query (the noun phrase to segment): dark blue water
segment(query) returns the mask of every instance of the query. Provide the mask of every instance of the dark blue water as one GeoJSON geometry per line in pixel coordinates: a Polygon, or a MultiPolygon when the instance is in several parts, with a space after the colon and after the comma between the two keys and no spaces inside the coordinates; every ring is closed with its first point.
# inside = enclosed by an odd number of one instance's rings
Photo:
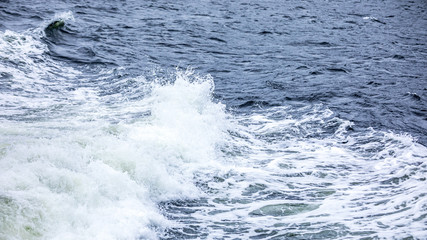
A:
{"type": "MultiPolygon", "coordinates": [[[[0,201],[8,211],[1,211],[0,239],[73,239],[76,235],[60,235],[49,227],[50,217],[58,220],[65,232],[77,229],[82,238],[115,239],[181,239],[194,238],[217,239],[309,239],[365,239],[396,238],[422,239],[427,236],[426,213],[427,77],[427,1],[193,1],[38,1],[4,1],[0,2],[0,95],[1,140],[0,151],[4,177],[0,179],[0,201]],[[100,190],[99,196],[113,196],[96,206],[77,197],[83,192],[69,194],[77,199],[69,207],[86,206],[89,215],[82,224],[62,219],[60,213],[38,217],[34,206],[54,204],[43,200],[33,203],[21,195],[29,191],[39,196],[45,187],[57,197],[64,180],[34,170],[35,178],[42,185],[21,187],[27,174],[14,177],[6,172],[21,169],[34,172],[28,162],[63,162],[56,170],[66,168],[69,157],[55,161],[57,155],[77,156],[83,161],[73,172],[90,172],[84,163],[98,160],[130,178],[133,184],[150,193],[143,197],[141,209],[151,209],[161,220],[142,220],[117,213],[125,210],[118,208],[109,215],[102,215],[102,208],[111,209],[126,203],[114,201],[129,192],[105,193],[100,190]],[[212,151],[208,160],[227,167],[193,168],[193,158],[212,151]],[[120,222],[133,227],[103,232],[94,219],[111,218],[106,226],[112,228],[120,222]],[[169,174],[174,175],[174,184],[189,186],[175,192],[166,187],[170,182],[156,182],[169,174]],[[147,145],[152,139],[145,136],[165,134],[156,146],[147,145]],[[61,18],[65,26],[52,29],[46,27],[61,18]],[[147,169],[157,164],[161,166],[152,177],[147,169]],[[180,168],[193,169],[180,176],[180,168]],[[24,148],[40,145],[26,154],[24,148]],[[141,132],[140,138],[132,137],[132,132],[141,132]],[[50,145],[48,152],[36,150],[50,145]],[[29,208],[30,215],[17,210],[29,208]],[[175,138],[184,145],[168,142],[175,138]],[[108,148],[124,150],[111,153],[108,148]],[[139,146],[136,139],[145,139],[139,146]],[[182,73],[191,68],[193,73],[182,73]],[[76,147],[65,147],[76,142],[76,147]]],[[[108,183],[89,174],[99,190],[108,183]]]]}
{"type": "Polygon", "coordinates": [[[65,62],[73,67],[110,68],[126,66],[126,75],[139,75],[154,68],[170,69],[190,66],[202,74],[210,74],[215,78],[216,88],[215,95],[229,107],[243,112],[251,108],[299,104],[325,104],[341,118],[353,121],[357,127],[408,132],[426,145],[426,40],[426,3],[422,1],[379,1],[374,3],[359,1],[318,2],[314,1],[269,1],[265,2],[233,1],[226,3],[212,1],[171,3],[167,1],[142,1],[108,2],[99,1],[59,3],[6,1],[2,3],[0,30],[24,31],[36,27],[53,18],[55,12],[72,11],[76,21],[67,23],[65,28],[50,34],[43,39],[49,47],[49,54],[53,59],[65,62]]]}

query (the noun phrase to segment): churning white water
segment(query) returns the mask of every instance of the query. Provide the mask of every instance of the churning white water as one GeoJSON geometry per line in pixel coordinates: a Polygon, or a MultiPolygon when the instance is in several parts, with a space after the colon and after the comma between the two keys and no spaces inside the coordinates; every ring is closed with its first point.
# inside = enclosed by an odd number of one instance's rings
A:
{"type": "MultiPolygon", "coordinates": [[[[157,239],[190,238],[221,239],[226,237],[244,239],[311,239],[404,238],[410,236],[418,240],[426,237],[427,200],[426,195],[427,149],[408,134],[380,131],[370,128],[354,131],[352,122],[343,120],[322,104],[260,108],[239,114],[214,98],[214,79],[210,76],[201,76],[190,70],[176,70],[167,77],[139,76],[116,77],[115,71],[127,71],[124,67],[109,69],[87,69],[87,73],[54,60],[46,54],[49,50],[42,40],[45,36],[39,30],[20,33],[7,30],[0,34],[1,81],[0,99],[0,239],[10,240],[29,239],[157,239]]],[[[73,19],[69,12],[57,16],[73,19]]]]}
{"type": "MultiPolygon", "coordinates": [[[[14,111],[4,111],[2,115],[10,116],[14,114],[30,115],[38,120],[2,119],[0,125],[0,239],[131,239],[138,237],[156,239],[156,228],[164,229],[172,223],[163,217],[156,205],[159,201],[192,197],[198,197],[201,193],[193,182],[193,174],[203,168],[217,168],[217,148],[224,141],[228,122],[223,104],[212,102],[213,80],[209,77],[198,77],[189,71],[176,73],[176,79],[164,84],[147,83],[142,76],[136,79],[147,92],[147,96],[138,100],[117,102],[113,104],[106,104],[107,99],[98,96],[97,88],[89,86],[66,91],[67,85],[53,86],[61,89],[56,93],[42,90],[51,86],[45,76],[60,68],[41,58],[45,66],[28,59],[32,54],[43,54],[43,45],[31,37],[8,31],[2,34],[1,56],[11,61],[21,61],[24,67],[9,72],[14,78],[12,88],[30,88],[17,99],[13,92],[2,94],[2,109],[14,109],[14,111]],[[131,119],[124,119],[130,115],[139,115],[131,119]]],[[[79,74],[68,68],[62,68],[69,74],[79,74]]]]}

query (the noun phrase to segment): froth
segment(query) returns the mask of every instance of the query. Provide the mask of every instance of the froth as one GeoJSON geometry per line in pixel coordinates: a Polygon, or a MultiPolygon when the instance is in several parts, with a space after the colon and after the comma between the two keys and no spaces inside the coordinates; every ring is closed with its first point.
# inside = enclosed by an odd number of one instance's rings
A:
{"type": "Polygon", "coordinates": [[[0,115],[12,116],[18,114],[25,114],[32,110],[48,108],[56,104],[62,104],[66,103],[67,93],[66,88],[71,86],[69,79],[75,78],[80,73],[72,68],[64,66],[60,63],[56,62],[49,58],[46,54],[48,50],[47,46],[40,41],[40,35],[32,33],[18,33],[7,30],[0,34],[0,57],[3,61],[0,65],[0,74],[5,76],[3,88],[0,94],[0,100],[3,106],[0,106],[1,111],[0,115]],[[54,94],[60,92],[63,94],[54,94]]]}
{"type": "MultiPolygon", "coordinates": [[[[153,84],[151,94],[143,99],[135,100],[131,105],[147,110],[152,113],[137,119],[113,124],[104,118],[108,113],[120,111],[120,105],[127,112],[129,107],[127,102],[117,103],[112,110],[106,105],[104,111],[94,112],[90,115],[90,121],[80,115],[73,116],[68,113],[66,122],[59,118],[33,123],[3,121],[0,141],[0,165],[2,174],[0,178],[0,215],[2,222],[0,229],[0,238],[12,239],[133,239],[139,237],[157,239],[156,228],[162,229],[172,224],[161,215],[156,205],[159,201],[200,196],[201,192],[195,187],[194,174],[207,168],[216,166],[217,151],[227,126],[227,117],[222,104],[212,101],[213,82],[210,77],[199,77],[188,71],[178,72],[175,80],[163,85],[153,84]]],[[[85,112],[101,104],[97,99],[78,107],[85,112]]]]}
{"type": "Polygon", "coordinates": [[[200,221],[212,237],[219,237],[223,234],[221,226],[229,224],[235,224],[249,230],[241,231],[238,226],[229,236],[249,238],[270,235],[286,238],[288,233],[307,238],[310,236],[322,238],[329,236],[346,239],[366,236],[383,238],[406,237],[422,238],[425,230],[423,226],[426,212],[425,183],[427,149],[408,135],[369,129],[358,132],[351,131],[352,123],[335,117],[332,111],[321,105],[295,109],[284,107],[271,108],[237,118],[240,123],[231,137],[229,149],[236,154],[229,154],[234,166],[227,174],[219,175],[219,180],[208,183],[211,192],[216,193],[208,203],[213,205],[193,214],[194,218],[200,221]]]}

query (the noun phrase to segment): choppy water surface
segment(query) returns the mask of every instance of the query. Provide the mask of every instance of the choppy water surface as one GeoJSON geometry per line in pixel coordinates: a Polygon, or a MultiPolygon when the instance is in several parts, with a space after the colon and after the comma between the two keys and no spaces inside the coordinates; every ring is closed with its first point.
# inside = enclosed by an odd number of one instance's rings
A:
{"type": "Polygon", "coordinates": [[[427,18],[425,1],[181,1],[65,1],[4,1],[0,2],[0,239],[346,239],[425,239],[427,235],[427,149],[426,92],[427,18]],[[65,26],[49,29],[49,24],[63,19],[65,26]]]}

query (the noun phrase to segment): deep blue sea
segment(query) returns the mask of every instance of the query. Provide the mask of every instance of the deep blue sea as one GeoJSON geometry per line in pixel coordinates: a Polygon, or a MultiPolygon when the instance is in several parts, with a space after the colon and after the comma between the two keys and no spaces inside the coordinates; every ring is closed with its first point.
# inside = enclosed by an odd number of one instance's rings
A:
{"type": "Polygon", "coordinates": [[[45,1],[0,0],[0,240],[28,240],[261,239],[427,239],[427,2],[423,0],[258,0],[207,1],[125,0],[118,1],[84,0],[45,1]]]}

